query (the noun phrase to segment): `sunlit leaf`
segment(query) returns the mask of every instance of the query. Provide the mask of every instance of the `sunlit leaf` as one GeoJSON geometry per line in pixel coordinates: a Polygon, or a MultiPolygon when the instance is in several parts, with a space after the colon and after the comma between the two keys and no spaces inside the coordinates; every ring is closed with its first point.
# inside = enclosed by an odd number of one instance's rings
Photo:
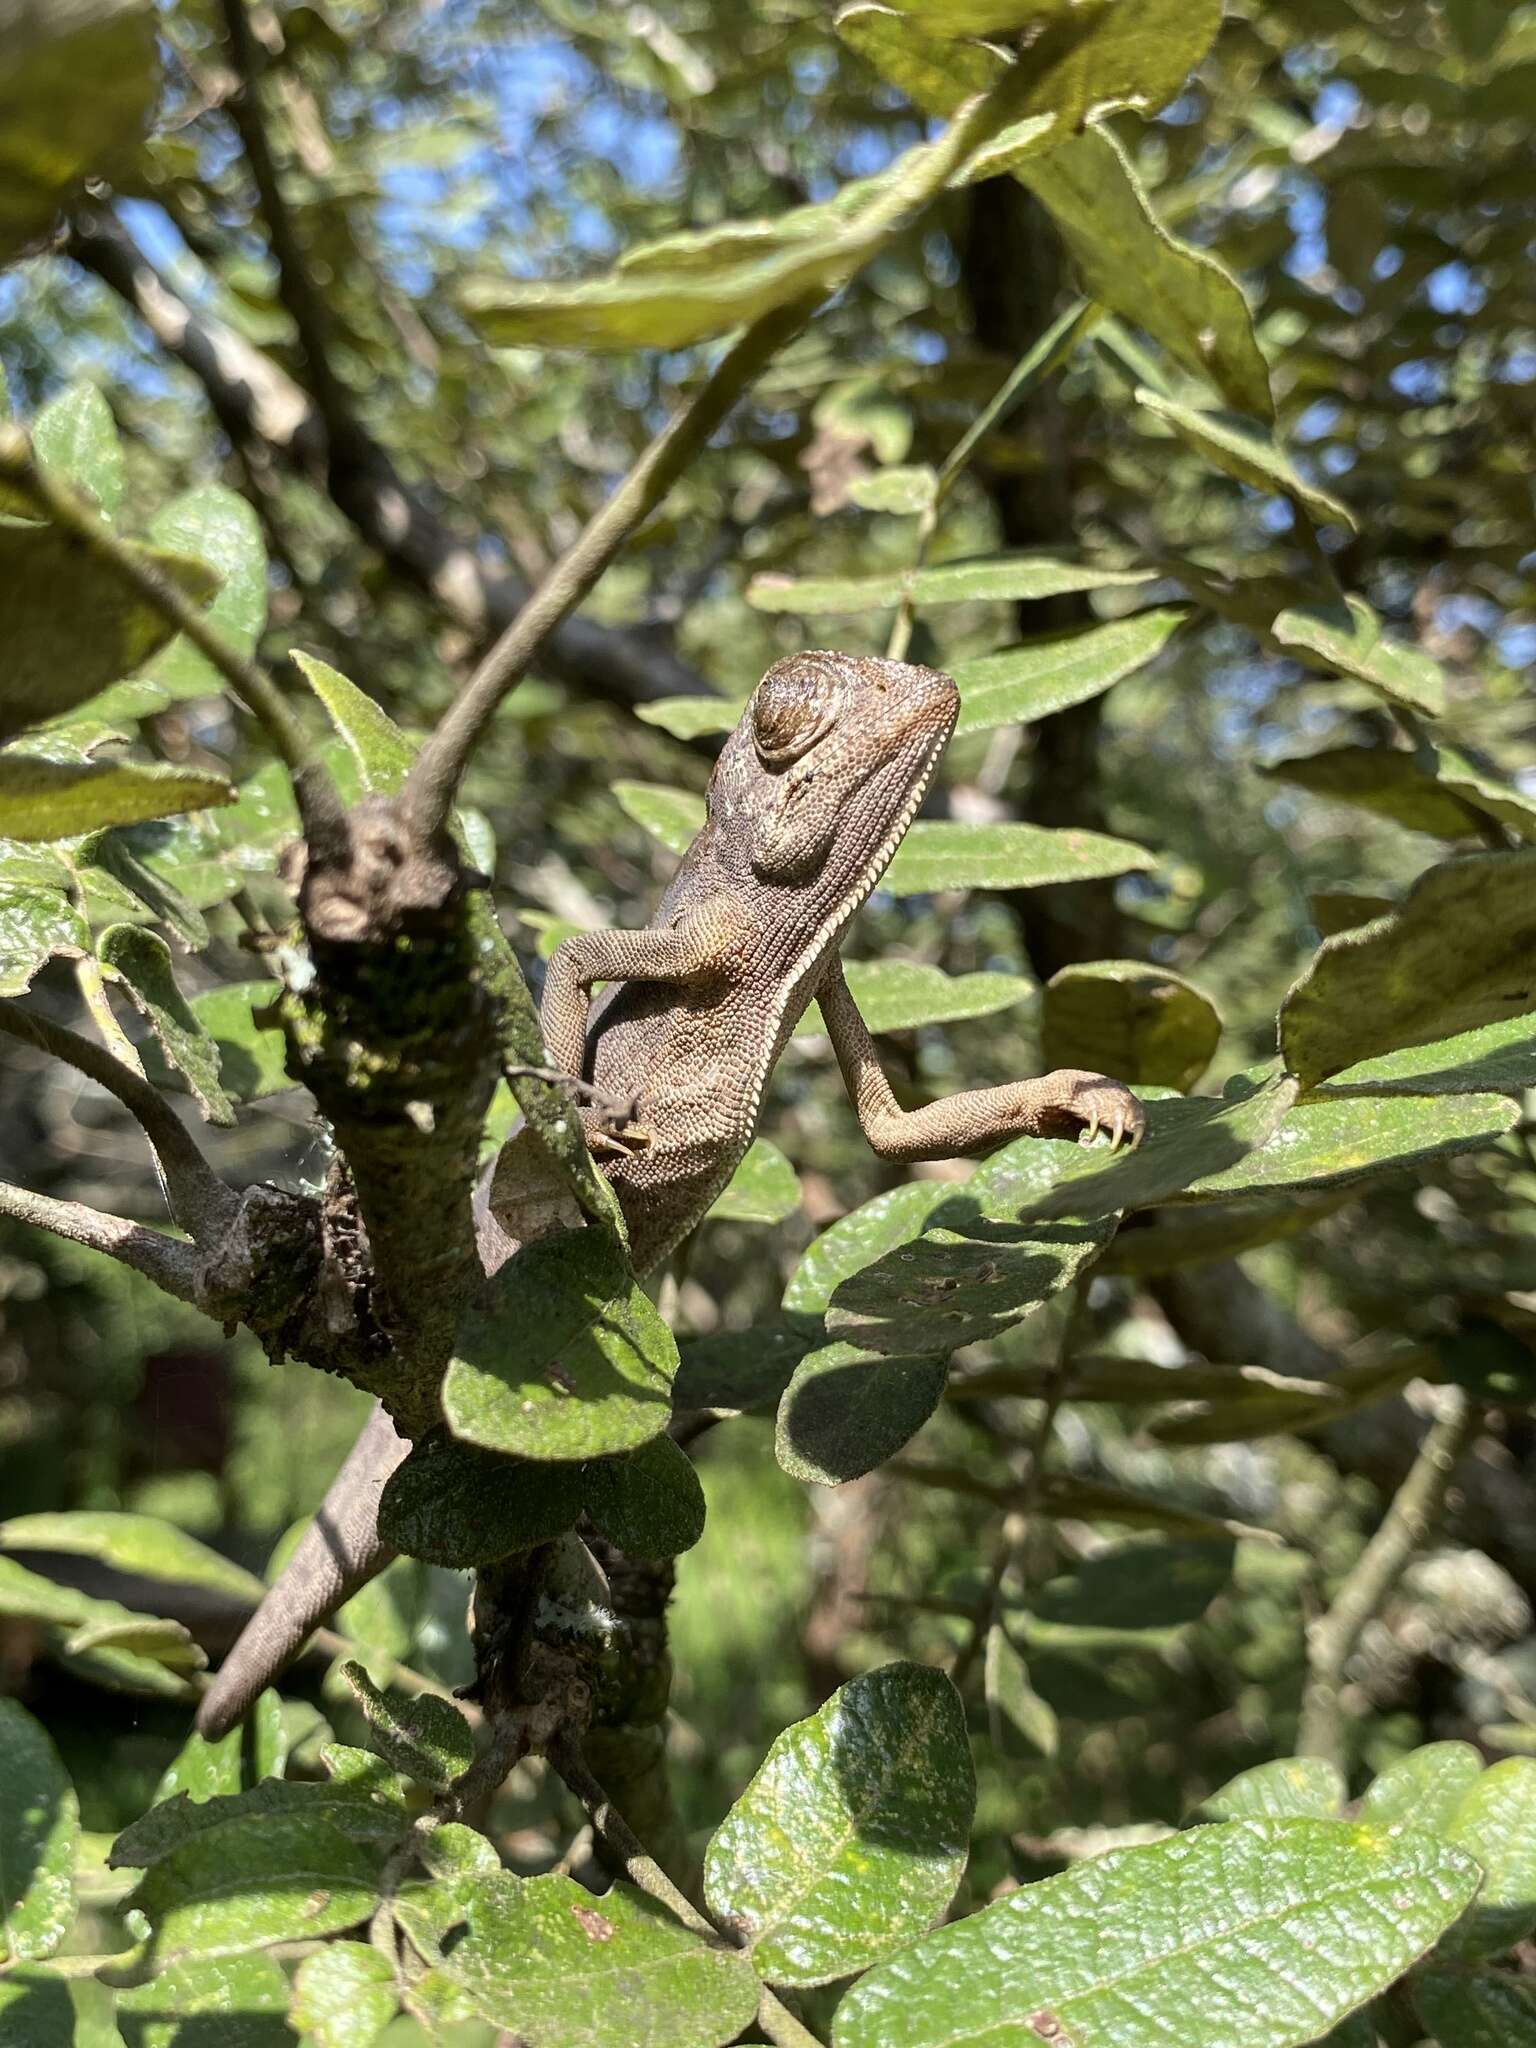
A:
{"type": "Polygon", "coordinates": [[[1353,532],[1354,518],[1341,502],[1301,475],[1269,430],[1237,414],[1202,411],[1141,387],[1135,394],[1137,403],[1170,429],[1213,465],[1251,487],[1266,493],[1281,493],[1297,500],[1316,521],[1336,523],[1353,532]]]}
{"type": "Polygon", "coordinates": [[[1433,716],[1444,712],[1445,682],[1438,664],[1422,651],[1387,637],[1381,620],[1362,598],[1349,596],[1346,610],[1319,608],[1286,610],[1274,619],[1271,632],[1280,645],[1322,667],[1363,682],[1388,699],[1433,716]]]}
{"type": "MultiPolygon", "coordinates": [[[[44,1728],[16,1701],[0,1697],[0,1960],[11,1963],[39,1961],[57,1951],[75,1918],[73,1869],[79,1830],[79,1808],[74,1789],[44,1728]]],[[[5,2023],[0,2013],[0,2037],[5,2023]]]]}
{"type": "Polygon", "coordinates": [[[98,936],[97,953],[110,978],[120,984],[148,1023],[164,1055],[186,1081],[205,1118],[215,1124],[234,1125],[236,1111],[219,1082],[219,1048],[176,983],[168,946],[155,934],[137,925],[113,925],[98,936]]]}
{"type": "Polygon", "coordinates": [[[99,388],[86,379],[72,384],[40,410],[31,426],[34,455],[39,466],[76,490],[89,495],[109,519],[119,510],[124,486],[123,455],[111,409],[99,388]]]}
{"type": "Polygon", "coordinates": [[[953,675],[962,695],[956,736],[1013,723],[1030,723],[1096,697],[1155,658],[1189,614],[1179,608],[1157,608],[1119,619],[1033,640],[957,664],[953,675]]]}
{"type": "Polygon", "coordinates": [[[909,829],[879,886],[899,896],[969,888],[1029,888],[1103,878],[1156,867],[1155,856],[1130,842],[1072,828],[1052,829],[1023,824],[971,824],[919,821],[909,829]]]}
{"type": "Polygon", "coordinates": [[[708,1212],[708,1220],[776,1224],[794,1213],[800,1205],[799,1181],[789,1160],[767,1140],[756,1138],[745,1154],[730,1182],[708,1212]]]}
{"type": "Polygon", "coordinates": [[[121,762],[59,762],[19,753],[0,754],[0,832],[17,839],[46,841],[234,802],[235,791],[223,778],[191,768],[121,762]]]}
{"type": "Polygon", "coordinates": [[[842,613],[866,614],[895,606],[906,594],[919,607],[959,603],[1024,601],[1102,588],[1133,586],[1150,580],[1153,572],[1096,565],[1046,553],[1021,552],[1012,556],[951,563],[909,572],[894,572],[862,577],[796,579],[773,572],[758,574],[747,587],[747,600],[761,611],[811,616],[842,613]]]}

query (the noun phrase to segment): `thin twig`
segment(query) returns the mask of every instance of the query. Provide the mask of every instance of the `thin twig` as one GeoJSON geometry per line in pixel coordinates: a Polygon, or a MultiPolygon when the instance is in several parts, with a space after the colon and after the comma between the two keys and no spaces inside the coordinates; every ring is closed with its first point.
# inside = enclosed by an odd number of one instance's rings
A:
{"type": "Polygon", "coordinates": [[[1068,1395],[1074,1351],[1087,1293],[1087,1280],[1080,1277],[1072,1286],[1054,1365],[1041,1390],[1042,1410],[1023,1449],[1024,1467],[1012,1492],[1012,1502],[1002,1522],[988,1585],[974,1611],[970,1634],[956,1657],[950,1675],[957,1688],[963,1687],[997,1617],[1004,1581],[1028,1535],[1030,1519],[1043,1481],[1045,1460],[1059,1411],[1068,1395]]]}
{"type": "Polygon", "coordinates": [[[151,1279],[162,1291],[197,1306],[199,1277],[204,1260],[196,1248],[150,1228],[76,1202],[60,1200],[9,1184],[0,1182],[0,1215],[33,1225],[72,1242],[103,1253],[151,1279]]]}
{"type": "Polygon", "coordinates": [[[218,1242],[233,1221],[240,1205],[237,1193],[213,1171],[178,1116],[158,1090],[96,1043],[8,999],[0,999],[0,1030],[68,1064],[113,1095],[143,1128],[163,1169],[172,1215],[179,1226],[206,1248],[218,1242]]]}
{"type": "Polygon", "coordinates": [[[1481,1425],[1482,1410],[1458,1387],[1439,1389],[1440,1413],[1427,1432],[1380,1525],[1339,1588],[1327,1613],[1313,1623],[1308,1636],[1307,1672],[1297,1744],[1298,1755],[1325,1757],[1340,1764],[1344,1757],[1344,1714],[1342,1696],[1346,1669],[1369,1622],[1381,1608],[1416,1551],[1427,1542],[1439,1519],[1454,1472],[1481,1425]]]}
{"type": "Polygon", "coordinates": [[[238,652],[151,555],[120,538],[82,498],[34,460],[26,435],[14,425],[0,425],[0,477],[29,496],[121,582],[133,589],[203,653],[265,730],[278,754],[293,774],[301,808],[308,788],[318,793],[330,788],[329,774],[317,764],[305,731],[265,670],[254,661],[238,652]]]}
{"type": "Polygon", "coordinates": [[[634,531],[704,447],[747,386],[808,319],[816,301],[802,299],[766,314],[746,331],[694,397],[655,438],[628,475],[540,583],[477,668],[466,687],[417,755],[405,787],[406,815],[418,839],[429,840],[443,827],[471,752],[505,698],[523,676],[548,634],[580,604],[634,531]]]}
{"type": "MultiPolygon", "coordinates": [[[[594,1830],[624,1868],[625,1876],[634,1886],[666,1908],[691,1932],[716,1947],[731,1948],[735,1945],[687,1897],[645,1847],[591,1771],[582,1754],[578,1738],[564,1736],[548,1752],[549,1762],[588,1814],[594,1830]]],[[[762,1990],[757,2021],[779,2048],[822,2048],[822,2044],[767,1987],[762,1990]]]]}

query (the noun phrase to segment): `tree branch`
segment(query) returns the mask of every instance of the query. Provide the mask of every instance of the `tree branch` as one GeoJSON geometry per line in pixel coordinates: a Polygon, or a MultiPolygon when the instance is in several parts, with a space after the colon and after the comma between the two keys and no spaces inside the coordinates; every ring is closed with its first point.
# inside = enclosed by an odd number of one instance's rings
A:
{"type": "Polygon", "coordinates": [[[625,479],[546,576],[488,654],[419,753],[409,773],[404,796],[405,814],[415,836],[425,841],[443,827],[471,752],[503,701],[524,674],[546,638],[588,594],[630,535],[663,498],[727,415],[748,384],[808,319],[820,294],[771,311],[749,327],[690,402],[658,434],[625,479]]]}
{"type": "Polygon", "coordinates": [[[6,1183],[0,1183],[0,1215],[41,1228],[69,1241],[103,1253],[149,1278],[162,1290],[191,1305],[200,1306],[197,1283],[205,1262],[197,1248],[147,1227],[76,1202],[59,1200],[6,1183]]]}
{"type": "MultiPolygon", "coordinates": [[[[391,568],[477,637],[505,629],[528,598],[528,584],[485,567],[495,544],[487,534],[455,532],[424,491],[403,481],[386,452],[356,423],[345,461],[330,447],[324,420],[315,402],[281,367],[216,318],[193,310],[161,277],[111,215],[82,209],[72,224],[65,251],[126,301],[164,350],[178,358],[202,384],[216,415],[235,446],[252,461],[275,460],[322,490],[391,568]]],[[[619,628],[576,617],[562,622],[541,652],[541,664],[556,680],[627,707],[663,696],[707,694],[705,679],[673,652],[664,637],[644,628],[619,628]]]]}
{"type": "Polygon", "coordinates": [[[1374,1535],[1338,1590],[1329,1611],[1311,1626],[1308,1643],[1307,1673],[1296,1752],[1343,1762],[1344,1742],[1343,1686],[1346,1669],[1365,1629],[1390,1594],[1416,1550],[1425,1544],[1438,1522],[1453,1475],[1481,1423],[1481,1410],[1461,1388],[1440,1389],[1441,1410],[1374,1535]]]}
{"type": "Polygon", "coordinates": [[[0,476],[27,494],[125,584],[132,588],[205,655],[246,708],[258,719],[293,776],[302,809],[307,791],[313,796],[330,783],[327,773],[314,765],[314,752],[302,727],[263,667],[237,651],[199,608],[148,555],[130,545],[105,524],[96,511],[34,459],[25,433],[13,426],[0,426],[0,476]]]}
{"type": "Polygon", "coordinates": [[[174,1221],[205,1249],[212,1249],[234,1221],[241,1200],[235,1191],[214,1172],[171,1106],[150,1083],[91,1040],[8,999],[0,999],[0,1030],[69,1065],[114,1096],[144,1129],[163,1170],[174,1221]]]}

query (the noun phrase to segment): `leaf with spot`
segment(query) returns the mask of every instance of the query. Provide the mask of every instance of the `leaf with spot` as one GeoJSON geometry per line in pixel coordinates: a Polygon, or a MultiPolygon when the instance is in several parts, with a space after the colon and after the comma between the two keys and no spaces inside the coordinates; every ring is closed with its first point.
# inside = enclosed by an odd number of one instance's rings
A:
{"type": "Polygon", "coordinates": [[[40,1961],[58,1950],[74,1921],[76,1909],[73,1872],[79,1837],[79,1808],[74,1789],[45,1730],[17,1701],[0,1697],[0,1961],[9,1964],[40,1961]]]}
{"type": "Polygon", "coordinates": [[[956,664],[954,675],[961,697],[956,737],[1011,724],[1034,722],[1097,697],[1156,658],[1188,615],[1184,609],[1167,607],[1039,638],[956,664]]]}
{"type": "Polygon", "coordinates": [[[1350,595],[1344,607],[1311,607],[1286,609],[1275,618],[1270,632],[1280,646],[1312,666],[1358,680],[1389,701],[1431,716],[1441,716],[1445,707],[1445,682],[1438,663],[1419,649],[1387,637],[1381,619],[1363,599],[1350,595]]]}
{"type": "Polygon", "coordinates": [[[420,1438],[386,1483],[379,1509],[379,1532],[392,1547],[436,1565],[453,1569],[469,1569],[552,1540],[578,1521],[585,1503],[581,1466],[513,1457],[460,1442],[443,1429],[433,1429],[420,1438]]]}
{"type": "Polygon", "coordinates": [[[235,790],[221,777],[189,768],[115,761],[60,762],[20,753],[0,754],[0,832],[18,840],[47,841],[234,802],[235,790]]]}
{"type": "Polygon", "coordinates": [[[691,1458],[668,1436],[663,1435],[639,1449],[619,1457],[594,1460],[584,1468],[586,1512],[600,1533],[627,1555],[642,1558],[671,1558],[691,1549],[702,1535],[705,1523],[705,1497],[691,1458]]]}
{"type": "Polygon", "coordinates": [[[765,1139],[754,1140],[723,1192],[711,1207],[706,1220],[742,1222],[770,1225],[783,1221],[800,1207],[800,1186],[794,1168],[781,1151],[765,1139]]]}
{"type": "Polygon", "coordinates": [[[1042,1058],[1047,1068],[1078,1066],[1135,1084],[1154,1084],[1187,1091],[1210,1063],[1220,1037],[1221,1021],[1209,999],[1180,975],[1139,961],[1103,961],[1061,968],[1045,986],[1041,1010],[1042,1058]]]}
{"type": "MultiPolygon", "coordinates": [[[[0,741],[87,701],[150,658],[171,639],[174,629],[164,616],[56,525],[0,521],[0,642],[7,654],[0,682],[0,741]]],[[[147,564],[155,566],[194,602],[209,598],[218,588],[217,578],[202,561],[157,549],[134,550],[147,564]]],[[[0,832],[15,831],[0,816],[0,832]]],[[[66,828],[84,832],[88,824],[66,828]]]]}
{"type": "Polygon", "coordinates": [[[807,616],[867,614],[894,607],[906,596],[917,607],[964,603],[1015,603],[1104,588],[1135,586],[1151,580],[1153,572],[1072,560],[1062,555],[1022,551],[1011,556],[963,561],[903,572],[887,572],[859,577],[792,578],[777,572],[761,572],[748,583],[746,598],[759,611],[807,616]]]}
{"type": "Polygon", "coordinates": [[[525,1247],[497,1276],[492,1305],[463,1316],[443,1387],[444,1416],[455,1435],[486,1448],[534,1458],[573,1460],[631,1450],[659,1435],[667,1421],[678,1356],[674,1339],[607,1232],[586,1229],[553,1234],[525,1247]]]}
{"type": "Polygon", "coordinates": [[[921,1235],[935,1209],[954,1196],[954,1190],[942,1183],[912,1181],[873,1199],[839,1220],[817,1238],[802,1257],[785,1290],[784,1309],[797,1316],[822,1318],[838,1285],[883,1255],[921,1235]]]}
{"type": "Polygon", "coordinates": [[[1348,1791],[1337,1765],[1321,1757],[1292,1757],[1270,1761],[1239,1774],[1201,1803],[1190,1818],[1197,1822],[1302,1818],[1337,1819],[1343,1812],[1348,1791]]]}
{"type": "Polygon", "coordinates": [[[948,1353],[931,1356],[891,1355],[846,1342],[831,1342],[810,1353],[798,1365],[783,1394],[778,1411],[775,1451],[780,1468],[801,1482],[837,1485],[864,1475],[901,1450],[932,1416],[942,1398],[948,1371],[948,1353]]]}
{"type": "Polygon", "coordinates": [[[96,952],[110,980],[121,986],[147,1022],[163,1054],[185,1080],[207,1122],[230,1127],[236,1120],[234,1108],[219,1081],[219,1048],[176,983],[169,948],[159,936],[135,924],[117,924],[99,934],[96,952]]]}
{"type": "Polygon", "coordinates": [[[474,1736],[462,1712],[449,1701],[429,1694],[413,1697],[398,1692],[382,1693],[361,1665],[349,1661],[342,1671],[369,1723],[371,1748],[396,1770],[436,1790],[444,1790],[468,1769],[474,1758],[474,1736]]]}
{"type": "Polygon", "coordinates": [[[683,2048],[725,2048],[754,2016],[762,1989],[746,1958],[734,1950],[705,1944],[653,1901],[621,1882],[598,1898],[565,1875],[548,1875],[522,1881],[503,1871],[459,1883],[454,1916],[467,1930],[436,1961],[440,1972],[467,1993],[476,2010],[531,2048],[683,2048]]]}
{"type": "Polygon", "coordinates": [[[915,1943],[857,1983],[839,2006],[832,2036],[837,2048],[976,2048],[997,2038],[998,2014],[1019,2015],[1042,2041],[1060,2040],[1078,2048],[1167,2048],[1167,2043],[1242,2043],[1242,2048],[1300,2048],[1384,1989],[1430,1948],[1474,1896],[1478,1879],[1471,1859],[1425,1835],[1395,1835],[1330,1819],[1225,1822],[1090,1859],[1065,1874],[1021,1888],[980,1912],[915,1943]]]}
{"type": "Polygon", "coordinates": [[[874,1964],[929,1928],[948,1906],[965,1866],[976,1791],[961,1699],[946,1676],[928,1667],[897,1662],[847,1682],[817,1714],[785,1730],[710,1842],[705,1859],[705,1892],[711,1910],[743,1937],[757,1973],[771,1983],[801,1986],[827,1982],[874,1964]]]}

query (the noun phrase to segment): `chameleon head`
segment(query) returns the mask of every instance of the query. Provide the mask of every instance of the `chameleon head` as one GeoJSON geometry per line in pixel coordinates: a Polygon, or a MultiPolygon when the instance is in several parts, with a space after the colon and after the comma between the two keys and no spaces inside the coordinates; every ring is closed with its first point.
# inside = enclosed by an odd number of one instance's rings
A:
{"type": "Polygon", "coordinates": [[[835,845],[876,875],[894,850],[920,800],[956,721],[959,698],[949,676],[911,663],[809,650],[786,658],[767,671],[721,757],[712,789],[712,812],[728,833],[734,825],[744,835],[752,872],[762,881],[801,884],[825,867],[835,845]]]}

